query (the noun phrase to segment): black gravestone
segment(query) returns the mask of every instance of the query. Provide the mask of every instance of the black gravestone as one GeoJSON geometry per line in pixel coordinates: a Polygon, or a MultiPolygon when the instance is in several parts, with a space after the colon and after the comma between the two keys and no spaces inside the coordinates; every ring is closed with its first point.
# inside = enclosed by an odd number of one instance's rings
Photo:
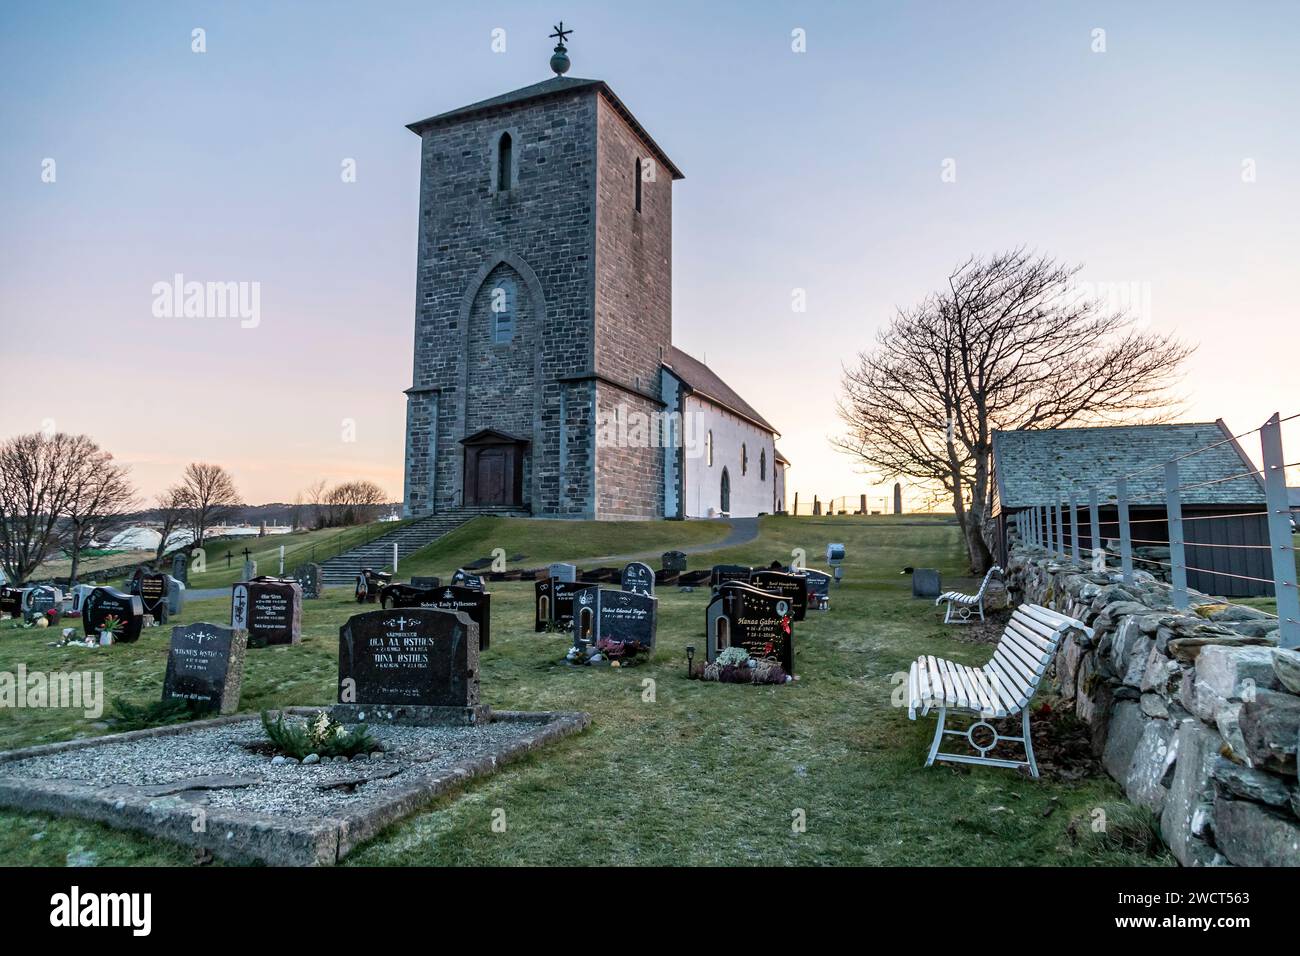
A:
{"type": "Polygon", "coordinates": [[[831,574],[818,570],[809,568],[797,573],[801,573],[807,578],[807,589],[809,606],[814,609],[825,610],[829,609],[831,574]]]}
{"type": "Polygon", "coordinates": [[[631,562],[623,569],[620,579],[621,590],[653,596],[655,585],[655,572],[647,565],[640,562],[631,562]]]}
{"type": "MultiPolygon", "coordinates": [[[[597,596],[596,630],[595,635],[597,641],[604,639],[635,644],[648,651],[653,651],[655,644],[657,621],[657,600],[652,596],[634,591],[599,590],[597,596]]],[[[575,633],[575,644],[579,643],[580,637],[575,633]]]]}
{"type": "Polygon", "coordinates": [[[25,622],[30,623],[39,617],[45,616],[46,612],[54,608],[61,608],[63,596],[60,589],[51,585],[38,585],[25,590],[22,599],[22,609],[25,622]]]}
{"type": "Polygon", "coordinates": [[[189,557],[184,549],[173,554],[172,559],[172,576],[184,584],[188,586],[189,557]]]}
{"type": "Polygon", "coordinates": [[[484,586],[483,581],[481,576],[469,572],[463,569],[458,569],[453,575],[451,583],[457,586],[479,590],[483,590],[484,586]]]}
{"type": "Polygon", "coordinates": [[[145,613],[152,615],[156,624],[164,624],[168,621],[170,587],[168,577],[160,573],[151,571],[140,574],[137,579],[138,593],[142,601],[145,613]]]}
{"type": "Polygon", "coordinates": [[[248,636],[246,632],[203,622],[173,627],[163,691],[163,701],[176,700],[189,701],[199,711],[214,711],[222,715],[234,713],[238,709],[242,679],[242,673],[248,636]]]}
{"type": "Polygon", "coordinates": [[[21,615],[24,589],[6,585],[0,587],[0,613],[6,613],[15,619],[21,615]]]}
{"type": "Polygon", "coordinates": [[[84,632],[88,637],[98,637],[103,629],[113,630],[115,642],[130,643],[138,639],[142,629],[144,612],[140,596],[127,594],[111,587],[96,587],[88,594],[83,604],[82,617],[84,632]]]}
{"type": "Polygon", "coordinates": [[[339,703],[363,709],[375,705],[404,705],[413,707],[474,708],[479,705],[479,657],[477,627],[467,614],[438,609],[407,609],[369,611],[351,617],[340,630],[339,655],[339,703]]]}
{"type": "Polygon", "coordinates": [[[791,602],[793,620],[800,621],[805,619],[808,602],[807,587],[807,578],[802,575],[770,570],[753,571],[749,583],[756,588],[783,596],[791,602]]]}
{"type": "Polygon", "coordinates": [[[231,627],[248,631],[248,647],[296,644],[301,641],[301,618],[302,596],[301,588],[295,581],[263,577],[234,585],[232,593],[231,627]]]}
{"type": "Polygon", "coordinates": [[[941,580],[940,573],[934,569],[926,569],[916,568],[912,575],[912,589],[913,597],[922,598],[937,598],[941,593],[941,580]]]}
{"type": "Polygon", "coordinates": [[[662,554],[661,559],[661,566],[662,570],[672,572],[681,572],[687,570],[687,555],[681,551],[669,551],[662,554]]]}
{"type": "Polygon", "coordinates": [[[440,586],[440,578],[436,576],[413,576],[410,582],[411,586],[418,588],[436,588],[440,586]]]}
{"type": "Polygon", "coordinates": [[[465,612],[479,628],[480,650],[488,650],[490,643],[490,602],[491,596],[489,592],[454,585],[437,588],[420,588],[404,584],[387,585],[381,590],[379,601],[384,608],[434,608],[465,612]]]}
{"type": "Polygon", "coordinates": [[[715,565],[712,569],[710,580],[711,586],[715,588],[729,582],[735,582],[748,583],[752,570],[749,566],[731,565],[715,565]]]}
{"type": "Polygon", "coordinates": [[[793,676],[794,642],[790,601],[784,597],[734,582],[723,585],[710,601],[706,614],[708,632],[707,658],[711,663],[726,646],[744,647],[752,658],[777,660],[787,675],[793,676]]]}
{"type": "Polygon", "coordinates": [[[535,632],[543,632],[552,626],[554,618],[554,581],[550,577],[535,581],[535,592],[534,601],[535,615],[534,628],[535,632]]]}
{"type": "Polygon", "coordinates": [[[308,563],[298,568],[293,577],[301,588],[303,599],[319,599],[321,595],[321,587],[322,571],[320,565],[315,563],[308,563]]]}
{"type": "Polygon", "coordinates": [[[591,618],[585,622],[581,630],[582,637],[592,638],[594,634],[594,616],[599,588],[582,582],[553,580],[553,614],[552,623],[557,629],[566,630],[574,627],[574,623],[584,609],[590,612],[591,618]]]}

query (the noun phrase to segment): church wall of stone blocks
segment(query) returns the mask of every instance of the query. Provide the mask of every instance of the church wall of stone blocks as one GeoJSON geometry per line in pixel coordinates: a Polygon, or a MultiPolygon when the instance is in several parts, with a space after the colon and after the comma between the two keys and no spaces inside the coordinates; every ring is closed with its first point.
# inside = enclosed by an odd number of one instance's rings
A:
{"type": "Polygon", "coordinates": [[[672,184],[681,174],[603,81],[556,78],[410,125],[422,140],[413,386],[408,395],[405,512],[411,517],[466,508],[496,508],[552,517],[611,519],[661,519],[676,491],[668,484],[674,458],[658,441],[608,441],[610,421],[657,420],[665,408],[660,375],[672,343],[672,184]]]}

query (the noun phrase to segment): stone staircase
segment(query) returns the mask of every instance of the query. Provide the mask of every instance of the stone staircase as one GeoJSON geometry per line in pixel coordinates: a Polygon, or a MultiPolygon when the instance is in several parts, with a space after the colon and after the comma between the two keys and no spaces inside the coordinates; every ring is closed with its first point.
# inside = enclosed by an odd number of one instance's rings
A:
{"type": "Polygon", "coordinates": [[[321,563],[323,585],[329,587],[353,586],[358,572],[367,567],[377,570],[391,570],[393,545],[398,544],[399,574],[402,560],[476,517],[483,516],[526,517],[527,513],[517,509],[489,506],[463,508],[428,516],[408,522],[393,531],[326,560],[321,563]]]}

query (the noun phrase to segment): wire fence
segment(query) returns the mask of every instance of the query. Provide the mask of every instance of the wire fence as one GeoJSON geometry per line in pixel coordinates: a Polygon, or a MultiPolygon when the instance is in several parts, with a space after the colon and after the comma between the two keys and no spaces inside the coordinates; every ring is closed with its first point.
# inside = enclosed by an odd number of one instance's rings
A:
{"type": "Polygon", "coordinates": [[[1113,566],[1115,545],[1123,582],[1132,583],[1139,569],[1171,584],[1173,604],[1180,609],[1189,608],[1191,587],[1211,595],[1276,597],[1282,647],[1300,647],[1300,598],[1292,507],[1286,470],[1300,468],[1300,460],[1287,462],[1281,425],[1300,418],[1300,413],[1283,418],[1275,413],[1263,426],[1103,482],[1063,487],[1053,500],[1030,506],[1011,514],[1013,530],[1020,540],[1065,560],[1103,571],[1113,566]],[[1238,473],[1184,482],[1181,476],[1191,470],[1190,460],[1233,443],[1242,467],[1238,473]],[[1234,495],[1190,494],[1238,482],[1250,482],[1246,492],[1234,495]],[[1258,435],[1260,466],[1253,464],[1240,441],[1258,435]],[[1139,480],[1159,497],[1130,494],[1130,482],[1139,480]]]}

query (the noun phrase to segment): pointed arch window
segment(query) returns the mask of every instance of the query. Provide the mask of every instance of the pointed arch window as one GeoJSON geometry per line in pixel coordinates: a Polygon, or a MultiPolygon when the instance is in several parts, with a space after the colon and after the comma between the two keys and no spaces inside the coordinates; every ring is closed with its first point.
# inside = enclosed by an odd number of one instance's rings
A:
{"type": "Polygon", "coordinates": [[[642,160],[638,157],[635,162],[635,172],[634,176],[635,182],[635,209],[639,214],[642,210],[642,191],[643,173],[642,160]]]}
{"type": "Polygon", "coordinates": [[[765,482],[767,469],[765,448],[760,450],[760,481],[765,482]]]}
{"type": "Polygon", "coordinates": [[[741,461],[742,477],[747,474],[748,459],[747,456],[747,444],[742,442],[741,457],[741,461]]]}
{"type": "Polygon", "coordinates": [[[502,276],[498,282],[494,283],[490,291],[489,301],[492,317],[492,340],[494,344],[507,344],[512,341],[516,323],[517,299],[517,288],[513,279],[508,276],[502,276]]]}
{"type": "Polygon", "coordinates": [[[712,467],[714,462],[714,453],[713,431],[709,429],[706,436],[706,459],[708,467],[712,467]]]}
{"type": "Polygon", "coordinates": [[[510,190],[513,184],[513,139],[509,131],[501,133],[497,143],[496,158],[496,191],[503,192],[510,190]]]}

